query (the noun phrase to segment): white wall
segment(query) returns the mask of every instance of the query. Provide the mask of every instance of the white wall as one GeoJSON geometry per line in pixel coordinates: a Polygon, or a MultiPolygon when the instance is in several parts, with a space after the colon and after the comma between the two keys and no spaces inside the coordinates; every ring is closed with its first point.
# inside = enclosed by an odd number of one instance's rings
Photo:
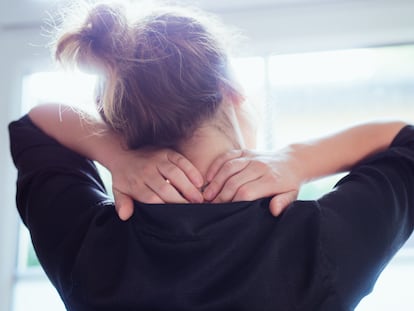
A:
{"type": "MultiPolygon", "coordinates": [[[[290,1],[282,0],[274,1],[270,0],[214,1],[200,0],[199,3],[205,8],[219,13],[225,23],[237,25],[250,38],[238,52],[239,55],[300,52],[314,50],[336,49],[406,43],[414,43],[414,1],[408,0],[346,1],[300,0],[290,1]]],[[[3,203],[0,210],[0,311],[8,311],[9,307],[14,266],[16,255],[17,217],[14,206],[15,180],[16,174],[9,155],[8,146],[9,142],[6,126],[10,121],[20,116],[21,84],[22,76],[37,68],[48,68],[49,52],[43,47],[48,40],[40,35],[40,27],[45,8],[54,11],[54,6],[46,0],[0,0],[0,157],[0,195],[3,203]]]]}

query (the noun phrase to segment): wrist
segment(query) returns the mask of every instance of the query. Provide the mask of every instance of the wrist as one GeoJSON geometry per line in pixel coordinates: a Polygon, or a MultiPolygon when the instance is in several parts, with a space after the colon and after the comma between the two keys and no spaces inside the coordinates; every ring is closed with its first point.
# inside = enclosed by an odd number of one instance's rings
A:
{"type": "Polygon", "coordinates": [[[97,134],[97,137],[95,138],[96,144],[93,144],[90,149],[91,149],[93,159],[100,163],[103,166],[111,172],[115,171],[118,165],[122,158],[130,152],[123,143],[121,138],[116,134],[107,128],[104,132],[97,134]]]}
{"type": "Polygon", "coordinates": [[[295,143],[285,147],[285,151],[288,157],[289,165],[292,169],[295,175],[299,185],[301,185],[312,180],[312,179],[316,178],[309,169],[309,157],[310,153],[308,151],[309,145],[302,143],[295,143]]]}

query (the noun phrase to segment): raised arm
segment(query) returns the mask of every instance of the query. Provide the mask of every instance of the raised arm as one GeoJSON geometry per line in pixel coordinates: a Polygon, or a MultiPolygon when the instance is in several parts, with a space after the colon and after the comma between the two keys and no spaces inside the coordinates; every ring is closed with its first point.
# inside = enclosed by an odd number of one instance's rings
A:
{"type": "Polygon", "coordinates": [[[133,209],[132,199],[147,203],[154,203],[171,202],[176,203],[189,202],[202,202],[203,198],[197,187],[201,187],[203,183],[202,177],[198,171],[187,159],[177,152],[168,149],[156,150],[128,150],[124,145],[121,138],[111,130],[101,121],[68,106],[53,104],[36,106],[28,113],[33,123],[50,136],[66,147],[90,159],[98,162],[108,169],[112,175],[113,190],[116,208],[121,219],[126,220],[132,215],[133,209]]]}
{"type": "Polygon", "coordinates": [[[271,202],[270,207],[272,214],[276,216],[280,214],[286,206],[296,199],[301,184],[322,177],[348,170],[364,159],[387,148],[398,133],[406,124],[402,122],[383,122],[359,125],[322,138],[302,143],[293,144],[277,152],[261,153],[246,151],[232,151],[216,159],[210,168],[206,179],[211,183],[206,189],[204,195],[206,200],[217,202],[251,200],[263,197],[274,196],[271,202]]]}
{"type": "Polygon", "coordinates": [[[388,148],[395,137],[398,133],[406,124],[403,122],[384,122],[380,123],[372,123],[355,126],[323,138],[305,143],[293,144],[288,147],[296,164],[302,182],[310,181],[314,179],[349,170],[358,163],[364,159],[372,155],[388,148]]]}

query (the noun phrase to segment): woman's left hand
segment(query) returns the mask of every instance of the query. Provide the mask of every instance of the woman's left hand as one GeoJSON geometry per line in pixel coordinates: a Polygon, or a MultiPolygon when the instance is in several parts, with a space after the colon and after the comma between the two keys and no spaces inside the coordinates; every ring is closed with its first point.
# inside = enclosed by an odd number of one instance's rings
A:
{"type": "Polygon", "coordinates": [[[288,148],[277,153],[260,153],[244,150],[237,150],[231,151],[220,156],[213,162],[208,171],[207,176],[207,181],[209,183],[204,192],[204,196],[205,200],[215,203],[238,201],[248,201],[271,196],[273,197],[270,203],[270,210],[273,215],[277,216],[292,202],[296,200],[302,181],[294,157],[288,148]]]}

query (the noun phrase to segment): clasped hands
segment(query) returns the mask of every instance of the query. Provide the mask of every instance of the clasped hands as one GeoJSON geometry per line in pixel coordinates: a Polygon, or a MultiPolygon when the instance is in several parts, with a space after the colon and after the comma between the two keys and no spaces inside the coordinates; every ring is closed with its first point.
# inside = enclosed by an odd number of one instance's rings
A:
{"type": "Polygon", "coordinates": [[[277,216],[292,202],[296,199],[302,181],[299,173],[298,164],[293,154],[288,148],[276,153],[261,153],[245,150],[234,150],[218,156],[210,166],[204,178],[194,165],[182,155],[170,149],[162,149],[160,150],[148,150],[126,151],[117,157],[110,169],[112,176],[112,186],[116,209],[120,219],[125,220],[129,219],[134,211],[133,199],[144,203],[201,203],[205,202],[218,203],[253,200],[265,197],[272,197],[269,208],[272,215],[277,216]]]}

